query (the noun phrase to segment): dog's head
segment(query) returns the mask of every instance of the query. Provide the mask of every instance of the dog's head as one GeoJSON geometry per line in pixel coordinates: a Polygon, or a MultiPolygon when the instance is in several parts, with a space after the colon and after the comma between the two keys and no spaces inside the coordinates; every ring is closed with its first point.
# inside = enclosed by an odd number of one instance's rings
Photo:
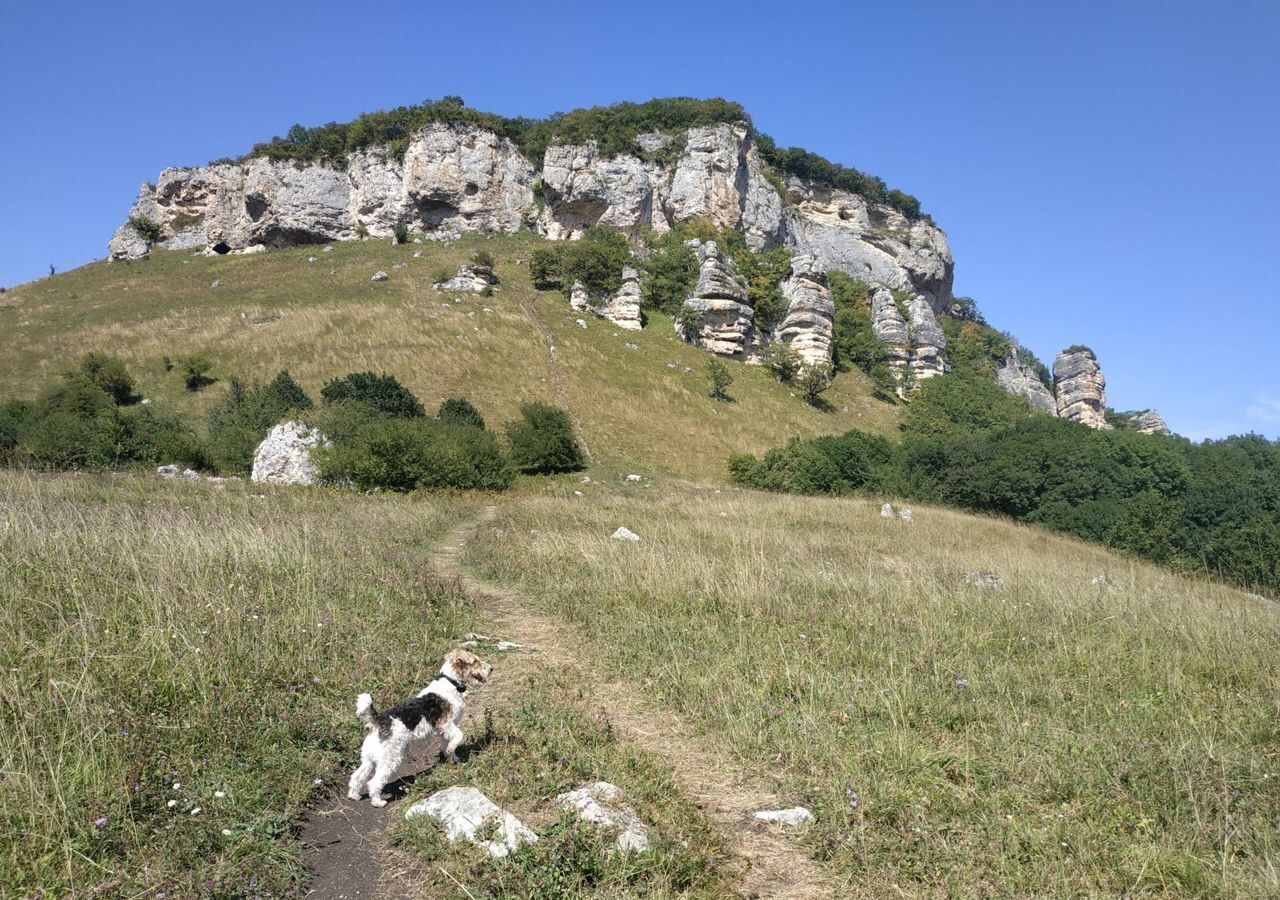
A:
{"type": "Polygon", "coordinates": [[[474,654],[464,649],[456,649],[450,653],[446,659],[446,664],[461,681],[469,679],[482,683],[486,681],[492,672],[492,665],[486,663],[474,654]]]}

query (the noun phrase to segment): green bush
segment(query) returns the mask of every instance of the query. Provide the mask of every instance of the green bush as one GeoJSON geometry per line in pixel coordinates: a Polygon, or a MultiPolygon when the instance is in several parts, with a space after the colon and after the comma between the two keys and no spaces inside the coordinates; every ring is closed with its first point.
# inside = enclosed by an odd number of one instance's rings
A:
{"type": "Polygon", "coordinates": [[[734,379],[725,363],[717,359],[710,359],[707,370],[711,388],[708,395],[718,401],[725,402],[731,399],[727,392],[734,379]]]}
{"type": "Polygon", "coordinates": [[[818,407],[826,403],[820,397],[831,386],[831,375],[823,368],[814,366],[805,370],[797,382],[802,397],[808,405],[818,407]]]}
{"type": "Polygon", "coordinates": [[[762,354],[763,365],[773,373],[779,382],[790,383],[800,373],[802,366],[802,361],[796,352],[791,346],[780,341],[774,341],[767,346],[762,354]]]}
{"type": "Polygon", "coordinates": [[[349,373],[341,378],[332,380],[325,384],[321,391],[321,397],[327,403],[354,401],[366,403],[391,416],[421,418],[426,416],[425,409],[413,394],[390,375],[376,375],[371,372],[349,373]]]}
{"type": "Polygon", "coordinates": [[[678,314],[685,299],[691,295],[698,281],[699,267],[694,250],[683,243],[684,229],[676,228],[660,234],[651,231],[646,233],[644,241],[650,253],[641,265],[642,275],[641,285],[643,302],[646,308],[661,311],[673,316],[678,314]]]}
{"type": "Polygon", "coordinates": [[[134,383],[123,361],[117,357],[91,351],[78,361],[77,370],[85,375],[111,398],[115,404],[123,406],[135,403],[140,399],[136,392],[134,383]]]}
{"type": "Polygon", "coordinates": [[[557,287],[560,282],[561,260],[559,251],[554,247],[543,247],[534,250],[530,257],[529,265],[532,282],[536,288],[545,290],[557,287]]]}
{"type": "Polygon", "coordinates": [[[407,244],[409,239],[409,229],[406,223],[399,223],[394,226],[393,232],[395,243],[399,245],[407,244]]]}
{"type": "Polygon", "coordinates": [[[153,406],[137,406],[121,413],[120,420],[123,427],[121,458],[135,463],[151,465],[177,464],[185,468],[203,470],[212,467],[209,455],[199,436],[187,422],[175,414],[157,409],[153,406]]]}
{"type": "Polygon", "coordinates": [[[520,406],[520,419],[507,423],[506,432],[511,449],[511,459],[520,471],[533,474],[546,474],[575,471],[583,467],[584,455],[575,435],[572,423],[567,413],[556,407],[542,403],[531,403],[520,406]]]}
{"type": "Polygon", "coordinates": [[[449,425],[417,418],[388,417],[366,423],[350,439],[334,443],[332,448],[316,453],[320,473],[325,479],[352,483],[363,489],[407,490],[452,488],[461,489],[506,490],[514,481],[514,472],[491,433],[469,426],[449,425]]]}
{"type": "Polygon", "coordinates": [[[193,354],[180,357],[175,361],[181,373],[187,390],[191,392],[195,392],[214,383],[217,380],[207,375],[213,368],[213,362],[207,357],[201,354],[193,354]]]}
{"type": "Polygon", "coordinates": [[[0,452],[7,454],[15,449],[33,413],[33,404],[19,400],[10,400],[0,403],[0,452]]]}
{"type": "Polygon", "coordinates": [[[137,214],[129,216],[128,223],[144,241],[148,249],[163,240],[164,230],[161,224],[142,214],[137,214]]]}
{"type": "Polygon", "coordinates": [[[470,426],[484,431],[486,427],[484,419],[472,404],[468,400],[457,398],[450,398],[443,401],[437,412],[436,420],[444,424],[470,426]]]}
{"type": "Polygon", "coordinates": [[[269,430],[291,414],[312,409],[312,400],[286,371],[282,371],[267,385],[246,386],[236,379],[232,378],[224,396],[210,412],[208,453],[212,465],[222,473],[247,474],[251,469],[254,452],[269,430]]]}
{"type": "Polygon", "coordinates": [[[558,286],[568,296],[575,281],[580,281],[591,295],[600,296],[616,292],[621,286],[622,269],[631,262],[630,244],[622,233],[610,228],[594,227],[588,229],[579,240],[562,242],[534,252],[531,258],[531,275],[536,286],[546,288],[558,286]]]}

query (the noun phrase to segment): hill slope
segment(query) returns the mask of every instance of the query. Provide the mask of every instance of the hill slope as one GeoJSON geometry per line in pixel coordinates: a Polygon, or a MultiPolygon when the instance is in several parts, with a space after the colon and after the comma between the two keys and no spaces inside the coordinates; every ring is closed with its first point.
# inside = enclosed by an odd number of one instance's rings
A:
{"type": "Polygon", "coordinates": [[[305,247],[249,256],[202,257],[183,252],[156,251],[146,260],[91,265],[0,294],[0,324],[8,338],[0,363],[0,397],[33,397],[87,350],[110,352],[126,360],[144,395],[199,420],[224,389],[219,383],[196,394],[186,392],[176,372],[166,372],[163,359],[203,352],[215,362],[214,376],[265,380],[286,368],[314,395],[327,379],[362,369],[394,374],[432,409],[447,396],[466,396],[493,423],[513,418],[520,403],[538,399],[570,408],[597,465],[639,467],[688,477],[721,479],[729,452],[760,452],[797,434],[808,436],[855,428],[892,434],[897,409],[871,398],[868,380],[859,372],[842,373],[826,396],[832,411],[816,411],[759,367],[731,363],[733,404],[708,400],[707,354],[677,339],[669,319],[655,313],[642,332],[627,332],[588,316],[583,330],[562,294],[534,290],[524,262],[544,239],[523,233],[499,238],[465,237],[452,244],[395,245],[384,241],[335,243],[331,252],[305,247]],[[433,291],[432,282],[456,269],[479,246],[493,254],[502,284],[493,297],[433,291]],[[379,269],[391,275],[386,283],[369,281],[379,269]]]}

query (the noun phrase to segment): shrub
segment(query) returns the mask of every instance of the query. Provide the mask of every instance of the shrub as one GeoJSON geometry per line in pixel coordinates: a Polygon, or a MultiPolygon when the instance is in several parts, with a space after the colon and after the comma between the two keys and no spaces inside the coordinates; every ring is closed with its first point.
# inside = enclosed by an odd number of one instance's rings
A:
{"type": "Polygon", "coordinates": [[[136,393],[134,383],[123,361],[117,357],[95,352],[90,352],[81,358],[76,369],[85,375],[102,390],[118,405],[126,405],[135,403],[140,399],[136,393]]]}
{"type": "Polygon", "coordinates": [[[121,413],[121,422],[123,427],[121,457],[130,461],[149,465],[174,464],[193,469],[205,469],[210,467],[209,456],[199,437],[188,423],[175,414],[157,409],[153,406],[138,406],[121,413]]]}
{"type": "Polygon", "coordinates": [[[0,451],[7,454],[15,449],[33,413],[33,405],[29,402],[18,400],[10,400],[0,404],[0,451]]]}
{"type": "Polygon", "coordinates": [[[208,454],[211,462],[220,472],[246,474],[251,470],[254,452],[269,430],[292,413],[312,409],[312,400],[286,371],[281,371],[269,384],[248,386],[233,378],[220,402],[210,411],[208,454]]]}
{"type": "Polygon", "coordinates": [[[680,312],[683,302],[692,292],[696,285],[698,277],[698,263],[694,250],[683,243],[683,228],[675,228],[660,235],[651,231],[645,234],[645,243],[650,252],[642,264],[642,296],[644,305],[648,308],[661,311],[674,316],[680,312]]]}
{"type": "Polygon", "coordinates": [[[727,393],[728,389],[732,384],[734,379],[725,363],[717,359],[710,359],[708,363],[708,375],[711,385],[709,396],[718,401],[724,402],[731,399],[727,393]]]}
{"type": "Polygon", "coordinates": [[[806,403],[816,407],[822,404],[821,396],[831,385],[831,375],[825,368],[813,366],[804,371],[798,382],[801,394],[806,403]]]}
{"type": "Polygon", "coordinates": [[[155,244],[163,240],[163,226],[154,220],[142,214],[136,214],[129,217],[128,223],[144,241],[149,249],[155,244]]]}
{"type": "Polygon", "coordinates": [[[514,472],[491,433],[469,426],[448,425],[423,419],[388,417],[367,423],[348,440],[315,454],[322,476],[329,480],[348,481],[361,488],[399,490],[455,488],[460,489],[504,490],[513,483],[514,472]]]}
{"type": "Polygon", "coordinates": [[[507,424],[506,432],[511,448],[511,459],[521,471],[527,473],[545,474],[574,471],[582,468],[584,460],[583,452],[575,436],[572,423],[567,413],[559,408],[543,403],[531,403],[520,406],[520,418],[507,424]]]}
{"type": "Polygon", "coordinates": [[[784,383],[790,383],[801,370],[802,362],[797,353],[787,344],[775,340],[767,346],[762,354],[764,366],[773,372],[778,381],[784,383]]]}
{"type": "Polygon", "coordinates": [[[558,286],[560,279],[560,266],[561,258],[557,249],[550,247],[544,247],[534,250],[530,257],[529,266],[531,278],[535,287],[541,289],[550,289],[558,286]]]}
{"type": "Polygon", "coordinates": [[[481,248],[472,252],[471,257],[473,264],[492,269],[495,264],[494,256],[486,249],[481,248]]]}
{"type": "Polygon", "coordinates": [[[403,223],[397,223],[393,230],[395,243],[401,245],[408,243],[409,237],[409,229],[407,224],[403,223]]]}
{"type": "Polygon", "coordinates": [[[450,398],[443,401],[436,415],[436,420],[444,424],[469,426],[484,430],[486,426],[484,419],[472,404],[465,399],[455,398],[450,398]]]}
{"type": "Polygon", "coordinates": [[[175,361],[183,377],[186,389],[191,392],[195,392],[217,381],[207,374],[213,369],[213,362],[201,353],[180,357],[175,361]]]}
{"type": "Polygon", "coordinates": [[[426,416],[425,409],[413,394],[390,375],[376,375],[370,372],[349,373],[341,378],[332,380],[325,384],[321,391],[321,397],[327,403],[350,401],[363,402],[391,416],[421,418],[426,416]]]}
{"type": "Polygon", "coordinates": [[[553,264],[562,291],[568,293],[575,281],[580,281],[590,294],[597,296],[614,293],[621,287],[622,268],[631,262],[630,244],[622,233],[610,228],[594,227],[588,229],[579,240],[561,242],[553,249],[559,260],[553,264]]]}

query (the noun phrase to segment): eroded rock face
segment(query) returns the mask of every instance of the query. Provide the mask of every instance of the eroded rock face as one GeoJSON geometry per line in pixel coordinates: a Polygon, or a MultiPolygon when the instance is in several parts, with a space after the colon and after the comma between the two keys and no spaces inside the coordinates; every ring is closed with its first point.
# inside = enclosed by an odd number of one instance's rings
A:
{"type": "Polygon", "coordinates": [[[997,383],[1009,394],[1026,398],[1032,408],[1057,417],[1057,402],[1052,392],[1040,380],[1037,374],[1021,360],[1017,344],[1011,346],[1004,362],[996,372],[997,383]]]}
{"type": "Polygon", "coordinates": [[[319,446],[329,446],[329,442],[321,432],[297,421],[288,421],[275,426],[255,451],[251,479],[255,483],[262,482],[295,485],[309,485],[315,483],[320,473],[311,458],[312,451],[319,446]]]}
{"type": "Polygon", "coordinates": [[[628,266],[623,269],[622,278],[622,285],[618,292],[608,299],[600,313],[608,321],[625,330],[642,330],[641,308],[642,296],[639,273],[635,268],[628,266]]]}
{"type": "Polygon", "coordinates": [[[1132,415],[1131,420],[1134,424],[1138,432],[1145,434],[1157,434],[1168,435],[1172,432],[1161,416],[1154,410],[1149,409],[1132,415]]]}
{"type": "MultiPolygon", "coordinates": [[[[256,158],[234,163],[164,170],[154,185],[143,185],[131,212],[157,221],[164,229],[163,248],[182,249],[205,246],[213,253],[360,238],[361,234],[387,238],[402,223],[424,238],[453,237],[462,231],[511,232],[530,221],[552,239],[573,239],[593,224],[617,228],[635,239],[647,226],[663,232],[673,224],[701,218],[741,232],[754,250],[781,245],[815,257],[819,270],[838,269],[868,282],[924,295],[936,312],[949,300],[953,265],[945,234],[926,219],[910,220],[891,208],[869,203],[859,196],[792,177],[769,177],[748,124],[744,122],[692,128],[683,135],[644,134],[637,140],[649,154],[680,140],[684,150],[665,166],[631,155],[603,158],[594,144],[549,146],[542,161],[541,191],[545,204],[540,213],[534,203],[535,166],[508,140],[478,128],[435,124],[414,134],[401,160],[382,147],[351,153],[344,168],[256,158]]],[[[127,222],[114,233],[108,248],[112,259],[137,258],[149,247],[127,222]]]]}
{"type": "Polygon", "coordinates": [[[756,338],[753,311],[747,300],[747,287],[731,258],[721,252],[715,242],[709,241],[696,247],[700,266],[699,279],[693,295],[685,300],[677,328],[684,338],[717,355],[740,359],[745,358],[754,346],[756,338]]]}
{"type": "Polygon", "coordinates": [[[1059,417],[1078,422],[1092,428],[1104,430],[1112,428],[1105,420],[1106,397],[1105,392],[1105,380],[1092,349],[1059,352],[1053,366],[1053,372],[1059,417]]]}
{"type": "Polygon", "coordinates": [[[916,295],[907,304],[907,312],[909,319],[909,332],[912,344],[909,363],[916,383],[920,381],[949,371],[949,365],[945,356],[946,342],[943,330],[937,321],[930,305],[924,295],[916,295]]]}
{"type": "Polygon", "coordinates": [[[775,339],[784,342],[796,352],[805,367],[831,368],[832,357],[834,305],[827,281],[826,271],[818,266],[816,258],[809,253],[793,257],[791,275],[781,283],[783,295],[787,302],[787,314],[775,332],[775,339]]]}
{"type": "Polygon", "coordinates": [[[901,382],[904,370],[910,363],[911,336],[906,321],[899,310],[891,292],[886,287],[879,287],[872,292],[871,305],[872,329],[877,339],[886,346],[888,357],[888,364],[895,377],[901,382]]]}

